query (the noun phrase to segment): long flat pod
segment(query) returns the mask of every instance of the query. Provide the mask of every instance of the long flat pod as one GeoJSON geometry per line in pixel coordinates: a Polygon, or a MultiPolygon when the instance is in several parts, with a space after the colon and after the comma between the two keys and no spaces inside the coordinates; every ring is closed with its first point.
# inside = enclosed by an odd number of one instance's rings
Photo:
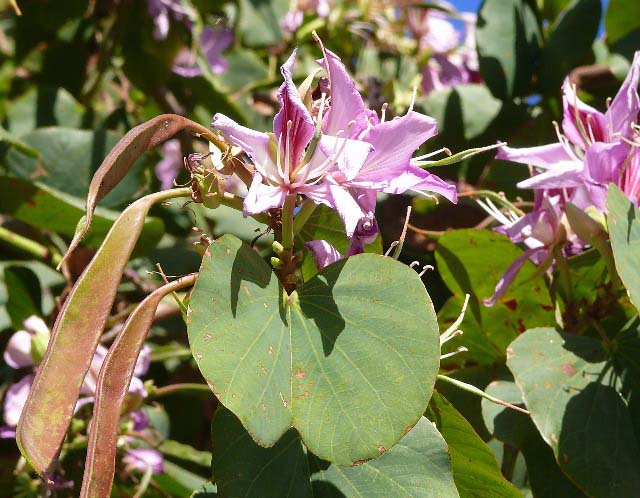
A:
{"type": "Polygon", "coordinates": [[[86,218],[81,228],[75,235],[66,254],[65,258],[76,248],[90,227],[94,210],[98,202],[108,194],[122,179],[129,171],[144,152],[158,145],[182,130],[186,129],[217,143],[218,141],[210,130],[203,126],[179,115],[171,114],[163,114],[131,129],[116,145],[105,158],[93,177],[88,192],[86,208],[86,218]]]}
{"type": "Polygon", "coordinates": [[[98,380],[93,415],[89,430],[89,438],[81,498],[98,498],[110,496],[115,466],[116,445],[118,434],[118,426],[124,400],[135,369],[136,362],[147,334],[152,324],[159,303],[167,295],[179,289],[192,285],[196,279],[196,274],[190,274],[161,287],[148,296],[132,313],[127,320],[122,330],[112,345],[103,363],[98,380]]]}
{"type": "Polygon", "coordinates": [[[157,193],[141,198],[128,207],[113,225],[100,248],[74,286],[55,323],[45,356],[39,368],[23,410],[16,432],[16,439],[23,455],[38,474],[46,476],[50,473],[63,441],[85,376],[111,308],[123,272],[140,232],[149,209],[155,203],[176,197],[190,196],[189,188],[181,188],[157,193]]]}

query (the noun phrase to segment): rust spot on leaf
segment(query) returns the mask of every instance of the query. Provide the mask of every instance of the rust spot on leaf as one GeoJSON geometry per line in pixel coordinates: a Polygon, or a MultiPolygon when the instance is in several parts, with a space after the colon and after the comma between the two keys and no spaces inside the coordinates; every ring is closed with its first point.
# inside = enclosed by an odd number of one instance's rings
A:
{"type": "Polygon", "coordinates": [[[536,285],[534,288],[534,293],[535,291],[538,295],[541,291],[541,290],[540,286],[536,285]]]}
{"type": "Polygon", "coordinates": [[[377,448],[377,449],[379,453],[380,454],[384,453],[386,450],[384,446],[383,445],[379,445],[377,448]]]}
{"type": "Polygon", "coordinates": [[[371,459],[364,459],[362,460],[354,461],[353,466],[358,466],[368,462],[371,459]]]}
{"type": "Polygon", "coordinates": [[[243,289],[247,295],[247,296],[251,296],[251,293],[249,289],[245,283],[243,286],[243,289]]]}
{"type": "Polygon", "coordinates": [[[265,403],[262,403],[261,406],[263,412],[266,412],[266,407],[265,403]]]}
{"type": "Polygon", "coordinates": [[[295,374],[295,377],[298,378],[304,378],[306,376],[306,372],[299,369],[298,368],[295,374]]]}
{"type": "Polygon", "coordinates": [[[569,460],[569,456],[565,453],[563,453],[562,458],[563,456],[563,460],[566,464],[569,460]]]}
{"type": "Polygon", "coordinates": [[[553,306],[550,305],[540,304],[543,310],[547,311],[551,311],[553,310],[553,306]]]}
{"type": "Polygon", "coordinates": [[[562,365],[561,370],[564,373],[569,376],[573,376],[577,371],[574,365],[569,363],[562,365]]]}
{"type": "Polygon", "coordinates": [[[227,255],[231,255],[231,251],[230,248],[227,247],[226,249],[226,253],[227,255]]]}
{"type": "Polygon", "coordinates": [[[269,355],[273,355],[273,346],[271,345],[269,345],[268,349],[268,353],[269,355]]]}
{"type": "Polygon", "coordinates": [[[525,332],[526,328],[522,318],[519,318],[517,322],[518,330],[521,333],[525,332]]]}
{"type": "Polygon", "coordinates": [[[407,434],[414,426],[415,425],[410,425],[406,427],[404,431],[403,436],[407,434]]]}
{"type": "Polygon", "coordinates": [[[546,382],[544,385],[545,389],[550,389],[552,386],[553,385],[549,382],[546,382]]]}
{"type": "Polygon", "coordinates": [[[196,358],[199,360],[203,359],[204,357],[202,354],[198,353],[197,355],[196,353],[196,358]]]}
{"type": "Polygon", "coordinates": [[[472,245],[470,246],[477,247],[477,241],[476,243],[475,239],[469,239],[469,243],[472,245]]]}
{"type": "Polygon", "coordinates": [[[502,303],[511,310],[514,311],[517,309],[518,305],[518,303],[516,299],[514,298],[511,299],[502,303]]]}
{"type": "Polygon", "coordinates": [[[212,335],[209,333],[205,334],[205,335],[203,339],[204,341],[208,341],[212,339],[212,335]]]}
{"type": "Polygon", "coordinates": [[[308,391],[304,391],[304,392],[296,397],[296,399],[302,399],[307,397],[310,396],[310,392],[308,391]]]}

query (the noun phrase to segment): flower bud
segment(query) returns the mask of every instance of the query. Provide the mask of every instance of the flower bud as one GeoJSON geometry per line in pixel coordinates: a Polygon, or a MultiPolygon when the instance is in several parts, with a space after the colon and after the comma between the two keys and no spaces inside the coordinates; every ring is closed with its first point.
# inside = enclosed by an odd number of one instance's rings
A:
{"type": "MultiPolygon", "coordinates": [[[[597,221],[588,213],[580,209],[571,203],[566,203],[566,215],[572,230],[585,242],[593,244],[594,238],[605,233],[602,225],[597,221]]],[[[601,213],[595,212],[596,215],[601,213]]]]}

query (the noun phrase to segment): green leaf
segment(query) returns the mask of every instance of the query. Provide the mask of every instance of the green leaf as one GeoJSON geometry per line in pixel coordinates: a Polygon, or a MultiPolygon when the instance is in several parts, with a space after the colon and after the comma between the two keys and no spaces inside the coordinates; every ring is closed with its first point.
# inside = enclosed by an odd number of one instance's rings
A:
{"type": "Polygon", "coordinates": [[[558,94],[563,80],[571,70],[578,66],[588,55],[599,28],[601,12],[601,0],[574,0],[559,16],[555,23],[551,27],[551,32],[543,50],[540,62],[538,79],[542,92],[546,94],[558,94]]]}
{"type": "Polygon", "coordinates": [[[415,424],[424,410],[431,394],[439,362],[438,332],[432,304],[416,272],[391,258],[368,254],[357,255],[329,266],[289,296],[284,293],[271,269],[249,246],[232,236],[224,236],[213,243],[204,258],[199,277],[191,297],[188,332],[193,355],[208,384],[225,406],[235,413],[258,443],[265,446],[274,445],[291,425],[297,429],[308,449],[320,457],[341,465],[350,465],[359,460],[375,458],[398,441],[408,426],[415,424]]]}
{"type": "Polygon", "coordinates": [[[371,498],[403,497],[410,498],[455,498],[459,497],[452,473],[451,462],[446,442],[431,422],[424,417],[394,446],[380,457],[358,466],[343,468],[333,465],[329,465],[309,454],[314,496],[344,498],[348,497],[371,498]]]}
{"type": "Polygon", "coordinates": [[[632,32],[640,29],[640,2],[625,0],[609,0],[604,20],[605,26],[607,44],[613,45],[620,40],[632,32]]]}
{"type": "MultiPolygon", "coordinates": [[[[40,184],[35,184],[25,179],[13,178],[0,175],[0,213],[9,215],[34,227],[53,232],[69,237],[73,237],[78,222],[84,214],[84,204],[81,200],[40,184]]],[[[109,230],[120,214],[110,210],[98,208],[94,221],[83,242],[88,246],[96,248],[101,244],[109,230]]],[[[146,218],[142,226],[142,230],[134,251],[134,256],[139,256],[146,253],[157,244],[164,232],[164,225],[161,219],[155,218],[146,218]]]]}
{"type": "Polygon", "coordinates": [[[476,39],[481,73],[485,82],[495,96],[502,99],[509,99],[515,96],[524,95],[528,92],[539,51],[542,37],[534,11],[529,2],[522,0],[485,0],[480,7],[476,29],[476,39]]]}
{"type": "MultiPolygon", "coordinates": [[[[10,150],[5,157],[9,172],[21,178],[35,180],[55,189],[77,197],[84,197],[89,187],[92,176],[106,155],[119,141],[121,135],[106,131],[93,131],[53,127],[39,129],[21,137],[22,141],[39,152],[40,157],[36,159],[30,158],[14,150],[10,150]]],[[[125,204],[138,194],[141,187],[140,177],[144,162],[140,162],[135,166],[135,171],[108,196],[104,200],[103,205],[107,207],[118,207],[125,204]]]]}
{"type": "Polygon", "coordinates": [[[222,496],[266,498],[303,498],[312,496],[306,457],[296,431],[291,428],[273,447],[264,448],[256,444],[233,413],[219,404],[212,423],[212,434],[213,456],[212,465],[213,477],[222,496]]]}
{"type": "Polygon", "coordinates": [[[340,467],[319,459],[310,453],[305,454],[301,441],[294,430],[289,430],[273,448],[263,448],[255,443],[237,418],[228,410],[221,406],[217,410],[212,426],[214,455],[213,470],[220,494],[225,496],[271,498],[292,497],[301,498],[310,496],[344,498],[348,497],[369,498],[403,497],[410,498],[458,498],[452,475],[450,459],[445,441],[432,424],[424,417],[394,446],[377,459],[351,467],[340,467]]]}
{"type": "Polygon", "coordinates": [[[13,148],[18,152],[32,158],[38,158],[38,151],[28,145],[0,126],[0,142],[6,143],[13,148]]]}
{"type": "Polygon", "coordinates": [[[447,351],[463,345],[470,350],[450,360],[458,362],[462,358],[476,361],[482,364],[490,364],[497,361],[504,361],[506,348],[514,338],[528,328],[554,324],[555,320],[547,287],[543,276],[530,280],[537,268],[530,262],[526,262],[502,298],[492,308],[485,307],[481,300],[492,295],[496,284],[511,263],[522,254],[521,250],[505,236],[486,230],[463,229],[448,231],[441,237],[435,254],[438,271],[446,285],[454,295],[439,312],[440,322],[445,328],[455,321],[461,310],[465,292],[470,294],[469,306],[460,328],[465,333],[447,343],[447,351]]]}
{"type": "Polygon", "coordinates": [[[17,98],[11,100],[7,105],[7,114],[8,130],[15,135],[24,135],[38,128],[56,126],[81,129],[85,115],[85,108],[65,89],[43,85],[31,88],[17,98]]]}
{"type": "Polygon", "coordinates": [[[278,45],[282,38],[282,32],[280,28],[280,20],[286,12],[288,5],[286,0],[239,0],[239,6],[240,12],[238,18],[238,22],[236,29],[244,45],[248,47],[262,47],[278,45]]]}
{"type": "Polygon", "coordinates": [[[626,288],[632,303],[640,311],[640,212],[620,190],[616,185],[610,185],[607,195],[608,224],[611,244],[617,269],[620,277],[626,288]]]}
{"type": "Polygon", "coordinates": [[[640,487],[640,476],[637,471],[640,465],[640,453],[634,435],[632,423],[625,403],[610,382],[611,365],[599,340],[593,338],[560,333],[552,328],[539,328],[528,331],[513,342],[509,349],[508,365],[512,372],[535,424],[547,444],[551,446],[561,469],[582,489],[589,495],[604,498],[626,496],[633,496],[640,487]]]}
{"type": "Polygon", "coordinates": [[[211,460],[212,456],[210,452],[206,451],[199,451],[189,445],[172,440],[164,440],[157,449],[166,456],[179,459],[188,462],[194,463],[207,468],[211,466],[211,460]]]}
{"type": "Polygon", "coordinates": [[[206,479],[177,465],[165,460],[163,464],[164,468],[164,473],[153,476],[152,482],[169,496],[177,498],[188,498],[192,496],[192,491],[204,487],[207,483],[206,479]]]}
{"type": "MultiPolygon", "coordinates": [[[[528,478],[535,498],[581,498],[585,496],[561,471],[550,448],[543,440],[529,416],[482,399],[482,410],[485,422],[489,430],[497,439],[518,449],[523,453],[526,463],[528,478]]],[[[507,402],[517,405],[523,405],[521,392],[513,381],[494,381],[484,390],[489,394],[507,402]]]]}
{"type": "Polygon", "coordinates": [[[482,440],[467,421],[460,414],[450,402],[437,392],[434,392],[428,409],[425,415],[434,423],[444,438],[449,448],[454,480],[461,498],[512,497],[522,498],[520,492],[503,477],[493,452],[482,440]]]}
{"type": "Polygon", "coordinates": [[[199,488],[194,490],[190,498],[214,498],[218,496],[217,491],[217,486],[212,482],[207,482],[199,488]]]}

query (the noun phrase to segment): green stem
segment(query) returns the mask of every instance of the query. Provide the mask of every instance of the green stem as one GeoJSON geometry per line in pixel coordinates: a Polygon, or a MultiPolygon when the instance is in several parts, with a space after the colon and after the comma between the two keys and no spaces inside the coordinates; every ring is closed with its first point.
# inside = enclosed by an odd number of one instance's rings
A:
{"type": "Polygon", "coordinates": [[[54,253],[53,255],[48,248],[28,238],[0,226],[0,240],[5,242],[10,245],[39,259],[49,261],[49,260],[55,265],[57,265],[61,259],[61,255],[54,253]]]}
{"type": "Polygon", "coordinates": [[[181,383],[179,384],[174,384],[161,387],[156,389],[150,393],[148,399],[156,399],[170,395],[177,394],[200,394],[204,392],[211,393],[210,389],[206,384],[192,383],[181,383]]]}
{"type": "Polygon", "coordinates": [[[294,223],[294,217],[293,215],[295,207],[296,198],[296,194],[290,194],[286,196],[282,211],[282,244],[286,252],[287,251],[291,251],[293,247],[294,223]]]}
{"type": "Polygon", "coordinates": [[[299,234],[302,229],[318,206],[313,200],[306,198],[302,203],[293,223],[293,234],[295,235],[299,234]]]}
{"type": "Polygon", "coordinates": [[[438,373],[437,379],[441,381],[449,383],[463,390],[479,396],[492,402],[515,410],[527,414],[531,413],[530,412],[522,408],[499,399],[492,396],[472,385],[450,377],[438,373]]]}

